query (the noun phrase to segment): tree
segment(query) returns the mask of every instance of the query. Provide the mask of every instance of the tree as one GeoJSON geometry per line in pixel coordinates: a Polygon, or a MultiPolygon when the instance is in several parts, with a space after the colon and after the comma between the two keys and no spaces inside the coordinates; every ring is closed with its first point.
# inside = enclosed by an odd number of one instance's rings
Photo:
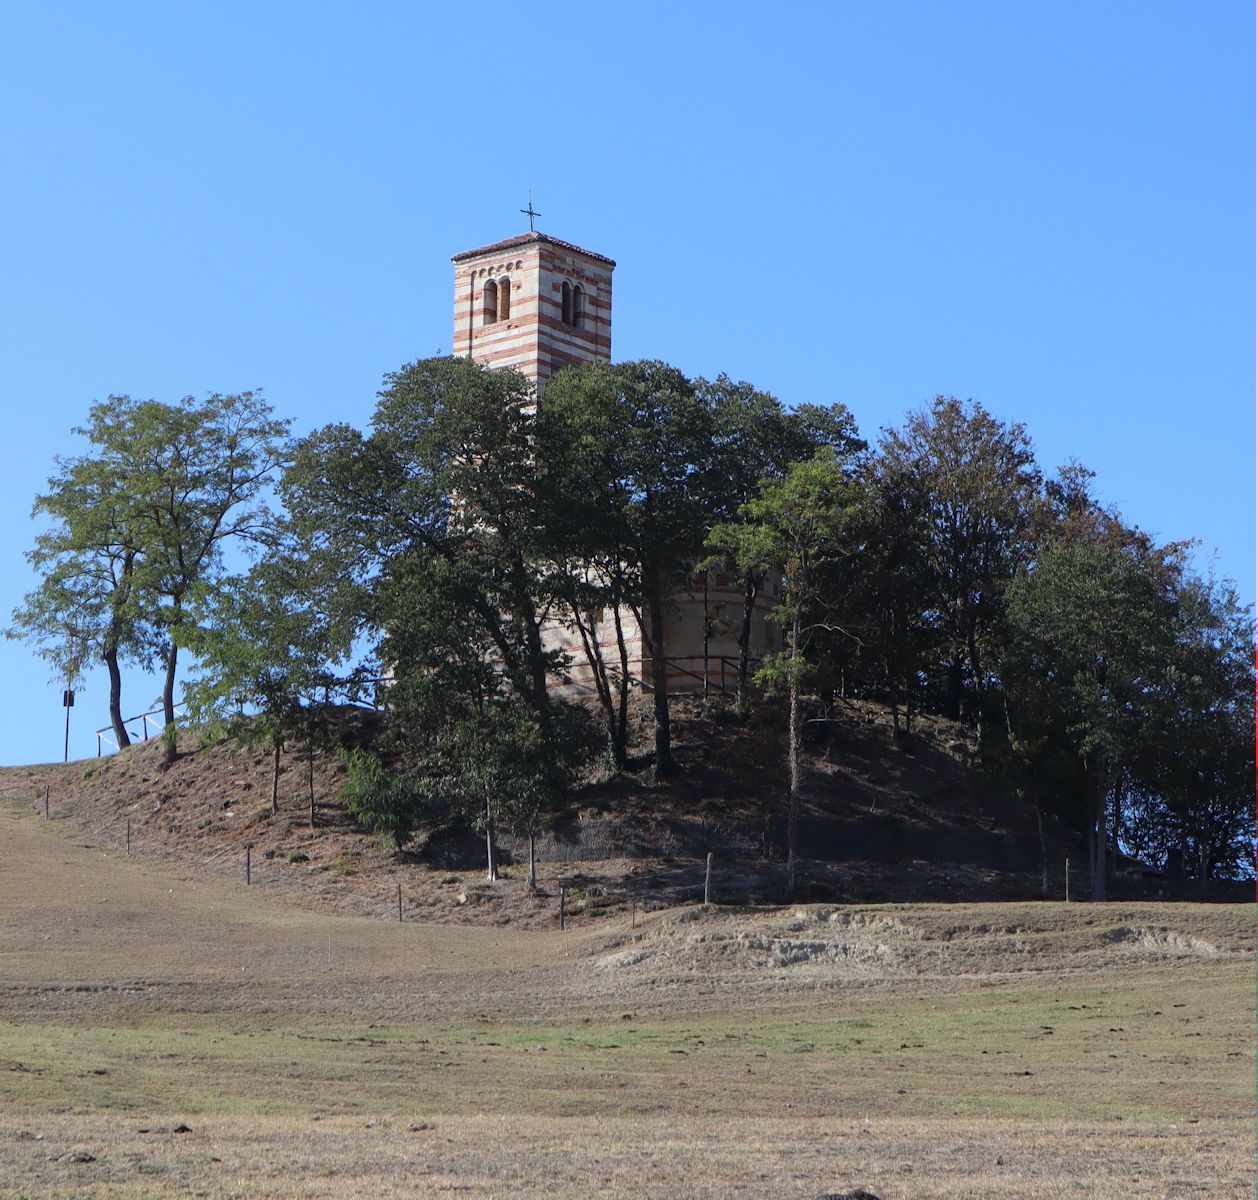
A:
{"type": "Polygon", "coordinates": [[[1255,680],[1254,629],[1251,610],[1240,604],[1233,586],[1183,573],[1175,585],[1175,638],[1159,692],[1149,699],[1115,823],[1119,835],[1136,853],[1162,862],[1178,856],[1201,881],[1252,874],[1254,846],[1254,768],[1253,747],[1255,680]]]}
{"type": "Polygon", "coordinates": [[[265,542],[272,524],[261,497],[283,455],[282,440],[288,428],[254,392],[233,395],[212,395],[200,402],[189,396],[175,405],[115,395],[91,407],[87,426],[74,431],[90,441],[89,454],[59,461],[60,473],[50,481],[50,492],[36,501],[35,512],[53,517],[52,528],[40,536],[29,561],[46,572],[44,584],[15,615],[16,627],[48,644],[53,660],[75,676],[93,652],[100,655],[111,675],[110,714],[120,748],[129,742],[121,717],[119,659],[125,655],[146,664],[158,644],[166,667],[162,700],[168,735],[168,757],[174,753],[174,690],[179,646],[185,635],[187,604],[196,591],[213,588],[226,541],[265,542]]]}
{"type": "Polygon", "coordinates": [[[349,647],[338,641],[326,617],[313,603],[318,593],[307,589],[303,563],[276,554],[256,565],[247,575],[225,580],[191,612],[197,623],[187,631],[187,641],[198,657],[197,673],[184,687],[184,698],[190,720],[224,727],[231,736],[268,743],[272,753],[271,811],[277,813],[281,755],[286,742],[303,735],[310,741],[320,713],[333,695],[354,700],[365,686],[357,671],[337,673],[333,663],[348,656],[349,647]]]}
{"type": "Polygon", "coordinates": [[[514,372],[491,372],[465,359],[433,359],[412,364],[386,378],[369,437],[343,426],[319,431],[300,445],[281,486],[296,536],[327,597],[321,603],[342,630],[355,630],[387,679],[389,736],[398,777],[384,792],[372,782],[366,794],[378,797],[394,823],[407,804],[460,812],[485,832],[489,877],[497,874],[496,830],[528,811],[536,821],[566,784],[585,743],[568,736],[572,715],[551,693],[549,678],[564,669],[564,655],[547,643],[543,630],[563,590],[537,483],[531,385],[514,372]]]}
{"type": "Polygon", "coordinates": [[[475,643],[475,658],[488,664],[537,715],[545,728],[550,719],[549,676],[561,658],[543,642],[543,627],[557,586],[536,504],[531,426],[532,387],[516,372],[490,371],[465,359],[439,358],[414,363],[387,377],[368,438],[344,425],[319,430],[300,444],[280,488],[303,552],[319,564],[329,595],[324,605],[346,626],[354,626],[398,681],[408,669],[409,647],[461,637],[475,643]],[[407,587],[444,597],[439,603],[417,606],[407,587]],[[445,632],[435,629],[439,614],[454,622],[445,632]]]}
{"type": "Polygon", "coordinates": [[[772,616],[786,631],[784,651],[768,659],[757,676],[763,682],[786,692],[788,702],[787,761],[789,785],[787,831],[788,848],[787,893],[794,895],[801,786],[800,759],[802,721],[801,691],[810,674],[809,644],[821,630],[839,626],[823,585],[826,566],[852,552],[848,529],[859,493],[831,450],[822,449],[809,461],[793,465],[781,480],[765,482],[760,495],[743,506],[741,523],[724,527],[717,538],[746,564],[781,568],[785,577],[785,595],[772,616]]]}
{"type": "Polygon", "coordinates": [[[1176,605],[1169,583],[1177,572],[1177,546],[1155,552],[1138,538],[1123,545],[1112,541],[1084,540],[1049,545],[1033,568],[1012,583],[1008,591],[1009,647],[1003,667],[1016,737],[1034,746],[1034,734],[1027,736],[1028,714],[1048,714],[1058,727],[1046,745],[1068,744],[1078,760],[1087,796],[1082,807],[1089,812],[1092,899],[1104,900],[1110,800],[1123,772],[1134,763],[1145,723],[1156,708],[1174,652],[1176,605]]]}
{"type": "Polygon", "coordinates": [[[714,423],[710,523],[715,526],[707,542],[704,569],[723,569],[737,575],[742,581],[743,599],[737,642],[739,649],[735,702],[740,712],[745,708],[747,683],[750,672],[750,638],[756,601],[771,569],[755,565],[760,557],[753,538],[742,543],[733,532],[743,506],[754,498],[765,481],[781,478],[792,464],[810,459],[820,448],[829,447],[841,463],[854,463],[867,446],[857,435],[855,420],[842,403],[829,406],[803,405],[788,411],[775,397],[744,382],[733,382],[723,374],[714,381],[698,380],[695,388],[700,401],[711,409],[714,423]]]}
{"type": "Polygon", "coordinates": [[[975,692],[975,708],[981,736],[988,679],[987,644],[999,620],[1004,589],[1033,555],[1031,532],[1042,481],[1029,439],[1022,424],[1004,425],[978,404],[937,396],[930,409],[909,414],[902,430],[884,430],[879,465],[883,488],[897,497],[899,511],[923,559],[923,581],[928,587],[923,607],[938,628],[947,649],[947,676],[942,711],[953,718],[959,717],[966,667],[975,692]]]}
{"type": "Polygon", "coordinates": [[[852,635],[836,645],[835,656],[840,668],[839,686],[847,693],[883,697],[889,707],[893,731],[900,732],[902,701],[904,735],[911,733],[914,708],[922,702],[922,674],[939,657],[940,633],[930,615],[932,582],[913,514],[914,502],[898,476],[886,472],[881,462],[865,462],[861,474],[862,503],[853,517],[856,555],[839,565],[828,585],[837,598],[841,593],[847,628],[852,635]]]}
{"type": "Polygon", "coordinates": [[[148,586],[159,600],[153,619],[166,640],[162,705],[168,736],[168,757],[174,753],[174,694],[179,648],[188,636],[188,606],[196,590],[212,588],[218,580],[225,542],[265,545],[274,535],[274,523],[262,498],[277,469],[283,464],[289,422],[274,419],[271,408],[254,392],[211,395],[201,402],[190,396],[174,405],[119,397],[93,409],[93,440],[102,446],[107,463],[117,463],[120,484],[131,496],[148,586]]]}
{"type": "Polygon", "coordinates": [[[592,363],[564,370],[549,381],[537,424],[537,453],[551,498],[550,513],[566,510],[571,557],[627,564],[641,595],[628,597],[651,653],[654,712],[655,772],[661,777],[673,771],[668,694],[668,605],[673,592],[685,581],[701,553],[712,483],[713,425],[711,409],[698,398],[690,381],[674,368],[656,360],[620,364],[592,363]]]}
{"type": "Polygon", "coordinates": [[[104,663],[109,677],[108,712],[118,748],[131,744],[121,710],[121,662],[128,660],[147,667],[155,650],[154,634],[143,603],[144,583],[140,577],[139,540],[128,496],[106,463],[92,456],[56,459],[58,471],[49,481],[49,492],[37,498],[31,515],[50,519],[49,527],[37,536],[35,548],[25,557],[43,579],[14,612],[6,636],[35,643],[66,687],[73,687],[93,662],[104,663]]]}

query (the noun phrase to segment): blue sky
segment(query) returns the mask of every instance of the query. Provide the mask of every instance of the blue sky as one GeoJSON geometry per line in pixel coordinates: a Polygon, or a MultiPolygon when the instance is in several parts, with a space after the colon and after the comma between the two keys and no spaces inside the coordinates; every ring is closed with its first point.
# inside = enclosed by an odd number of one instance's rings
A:
{"type": "MultiPolygon", "coordinates": [[[[476,4],[12,4],[1,25],[0,389],[5,417],[0,609],[6,615],[34,583],[22,558],[36,533],[28,510],[91,403],[113,392],[160,399],[260,387],[300,433],[332,420],[366,423],[383,373],[451,345],[451,254],[521,232],[530,188],[545,232],[615,258],[614,357],[661,357],[694,374],[745,377],[791,403],[845,401],[868,437],[940,392],[971,398],[1028,427],[1046,469],[1075,457],[1098,472],[1098,493],[1160,539],[1201,538],[1201,558],[1254,597],[1254,16],[1249,4],[911,2],[558,5],[476,4]]],[[[27,646],[2,643],[0,764],[61,758],[60,691],[27,646]]],[[[91,677],[73,714],[71,757],[89,755],[106,717],[104,680],[91,677]]],[[[132,675],[125,686],[128,712],[149,708],[159,681],[132,675]]]]}

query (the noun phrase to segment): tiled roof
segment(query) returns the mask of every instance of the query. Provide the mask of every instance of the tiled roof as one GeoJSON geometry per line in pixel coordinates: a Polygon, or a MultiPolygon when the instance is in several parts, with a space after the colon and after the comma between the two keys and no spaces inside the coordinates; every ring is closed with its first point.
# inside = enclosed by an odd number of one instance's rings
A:
{"type": "Polygon", "coordinates": [[[545,243],[578,253],[590,258],[615,266],[614,260],[572,244],[535,231],[524,234],[452,256],[452,262],[458,263],[469,259],[537,242],[545,243]]]}

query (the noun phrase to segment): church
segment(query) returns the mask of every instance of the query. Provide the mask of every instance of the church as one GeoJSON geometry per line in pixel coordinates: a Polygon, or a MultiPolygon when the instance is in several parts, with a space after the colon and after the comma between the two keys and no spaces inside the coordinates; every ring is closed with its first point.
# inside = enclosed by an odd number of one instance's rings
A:
{"type": "MultiPolygon", "coordinates": [[[[491,368],[517,370],[533,383],[539,403],[544,403],[545,382],[563,368],[588,361],[611,361],[613,259],[532,230],[524,234],[454,255],[453,352],[491,368]]],[[[733,691],[736,685],[739,631],[744,600],[741,580],[713,572],[695,572],[687,588],[673,597],[665,650],[669,692],[711,694],[733,691]]],[[[779,577],[767,580],[756,599],[748,646],[752,663],[781,648],[780,633],[767,618],[782,591],[779,577]]],[[[568,684],[576,692],[593,690],[593,674],[575,628],[560,619],[550,632],[554,645],[572,656],[568,684]]],[[[632,612],[621,612],[634,683],[649,691],[653,676],[650,646],[632,612]]],[[[609,661],[616,658],[609,618],[595,634],[609,661]]]]}

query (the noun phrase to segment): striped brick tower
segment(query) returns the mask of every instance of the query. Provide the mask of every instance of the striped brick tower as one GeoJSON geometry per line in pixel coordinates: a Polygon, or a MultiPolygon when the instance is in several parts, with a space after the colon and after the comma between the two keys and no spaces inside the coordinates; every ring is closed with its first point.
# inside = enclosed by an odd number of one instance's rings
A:
{"type": "Polygon", "coordinates": [[[540,394],[546,380],[563,366],[593,360],[610,361],[613,260],[538,232],[531,232],[453,256],[454,272],[453,355],[469,357],[492,368],[515,368],[536,384],[540,394]]]}
{"type": "MultiPolygon", "coordinates": [[[[466,356],[490,368],[515,368],[535,384],[539,398],[546,380],[564,366],[590,361],[610,361],[613,260],[533,230],[512,238],[454,255],[453,355],[466,356]]],[[[672,598],[666,651],[670,692],[724,692],[733,689],[738,655],[737,630],[742,604],[740,581],[715,573],[711,579],[699,572],[672,598]]],[[[559,690],[585,694],[593,690],[592,676],[572,621],[555,613],[544,631],[547,648],[564,650],[572,661],[559,690]]],[[[781,578],[768,579],[756,603],[750,645],[753,660],[781,646],[780,632],[765,619],[781,596],[781,578]]],[[[620,612],[634,683],[648,691],[652,680],[651,654],[632,610],[620,612]]],[[[605,659],[614,663],[618,656],[610,614],[595,632],[605,659]]]]}

